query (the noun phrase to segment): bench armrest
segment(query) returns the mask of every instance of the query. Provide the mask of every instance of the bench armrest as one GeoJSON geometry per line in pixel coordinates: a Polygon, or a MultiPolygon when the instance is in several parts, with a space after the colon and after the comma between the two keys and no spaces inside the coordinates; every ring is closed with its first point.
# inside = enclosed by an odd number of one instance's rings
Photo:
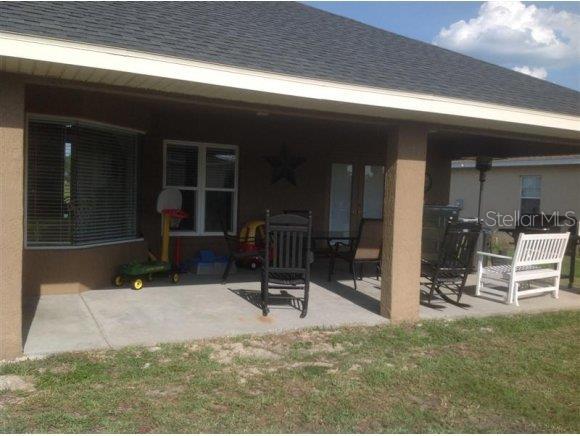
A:
{"type": "Polygon", "coordinates": [[[478,251],[477,254],[480,256],[484,256],[497,258],[501,259],[512,260],[512,257],[503,255],[495,254],[491,253],[483,252],[478,251]]]}

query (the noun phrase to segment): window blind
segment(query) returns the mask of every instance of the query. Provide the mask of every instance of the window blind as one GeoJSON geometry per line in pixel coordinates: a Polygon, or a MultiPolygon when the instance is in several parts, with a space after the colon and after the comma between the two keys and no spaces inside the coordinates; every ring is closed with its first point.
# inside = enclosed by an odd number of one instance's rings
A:
{"type": "Polygon", "coordinates": [[[136,175],[137,135],[83,126],[79,126],[77,140],[73,147],[73,171],[74,197],[72,208],[74,223],[73,239],[75,244],[84,244],[134,238],[137,232],[137,208],[136,175]]]}
{"type": "Polygon", "coordinates": [[[198,148],[187,145],[172,144],[168,144],[166,150],[166,186],[198,187],[198,148]]]}
{"type": "Polygon", "coordinates": [[[124,131],[85,124],[41,121],[30,121],[28,133],[28,165],[27,242],[29,246],[84,245],[130,239],[137,237],[137,201],[138,135],[124,131]]]}
{"type": "Polygon", "coordinates": [[[67,137],[70,132],[65,125],[55,123],[30,121],[28,128],[27,185],[27,244],[32,246],[43,245],[69,245],[71,241],[71,234],[72,230],[69,210],[70,200],[70,173],[65,174],[65,159],[71,160],[65,156],[67,137]]]}

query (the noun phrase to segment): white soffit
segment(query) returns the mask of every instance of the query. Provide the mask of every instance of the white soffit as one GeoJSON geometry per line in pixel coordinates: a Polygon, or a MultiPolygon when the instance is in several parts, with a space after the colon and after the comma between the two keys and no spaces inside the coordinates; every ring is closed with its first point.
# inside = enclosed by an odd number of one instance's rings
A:
{"type": "MultiPolygon", "coordinates": [[[[560,156],[548,157],[544,156],[540,157],[520,158],[494,159],[493,163],[493,167],[521,167],[544,166],[580,165],[580,155],[570,155],[568,156],[560,156]]],[[[464,160],[457,160],[452,162],[452,169],[475,169],[475,160],[471,159],[464,160]]]]}
{"type": "Polygon", "coordinates": [[[4,33],[0,33],[0,70],[40,76],[155,90],[223,99],[308,109],[464,126],[567,138],[580,139],[580,117],[431,95],[408,93],[283,75],[187,60],[127,50],[4,33]]]}

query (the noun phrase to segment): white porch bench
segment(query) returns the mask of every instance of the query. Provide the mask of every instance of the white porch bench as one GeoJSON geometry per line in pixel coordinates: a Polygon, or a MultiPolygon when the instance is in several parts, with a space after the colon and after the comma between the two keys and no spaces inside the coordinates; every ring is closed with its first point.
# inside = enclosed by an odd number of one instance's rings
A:
{"type": "Polygon", "coordinates": [[[483,252],[478,252],[477,282],[476,287],[476,296],[480,296],[482,290],[497,291],[497,289],[484,286],[484,280],[493,280],[504,282],[507,288],[506,304],[514,303],[519,306],[519,296],[541,293],[552,292],[553,298],[558,298],[562,262],[565,252],[569,237],[569,233],[534,234],[523,234],[519,236],[513,257],[483,252]],[[535,280],[551,281],[552,283],[538,287],[529,286],[524,290],[520,289],[523,282],[530,282],[535,280]],[[506,262],[505,264],[489,266],[483,266],[483,261],[486,257],[494,259],[500,259],[506,262]]]}

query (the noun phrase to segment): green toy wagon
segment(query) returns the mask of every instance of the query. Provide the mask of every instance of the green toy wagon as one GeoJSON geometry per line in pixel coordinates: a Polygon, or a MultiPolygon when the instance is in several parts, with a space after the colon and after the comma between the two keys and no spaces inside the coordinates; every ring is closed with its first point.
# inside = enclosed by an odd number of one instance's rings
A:
{"type": "Polygon", "coordinates": [[[120,287],[126,282],[131,282],[131,286],[134,290],[138,290],[142,289],[145,280],[151,281],[156,276],[160,276],[168,273],[169,279],[175,284],[179,282],[179,276],[178,272],[172,270],[172,266],[170,262],[156,261],[150,261],[148,262],[133,262],[123,265],[119,269],[119,273],[115,276],[114,281],[115,286],[120,287]]]}

